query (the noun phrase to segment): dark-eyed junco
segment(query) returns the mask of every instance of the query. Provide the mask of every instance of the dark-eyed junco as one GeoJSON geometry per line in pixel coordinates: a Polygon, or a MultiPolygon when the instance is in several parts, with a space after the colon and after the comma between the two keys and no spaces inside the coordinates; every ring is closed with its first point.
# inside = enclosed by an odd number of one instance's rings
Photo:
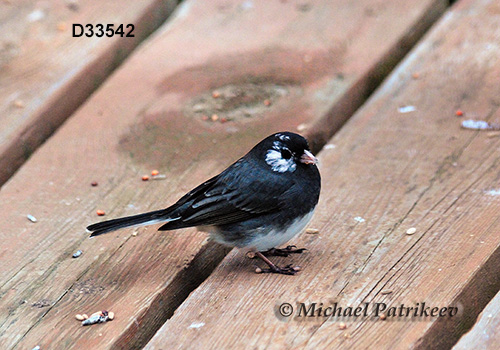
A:
{"type": "Polygon", "coordinates": [[[115,219],[93,224],[87,227],[93,237],[125,227],[163,223],[159,230],[170,230],[189,227],[196,227],[202,231],[209,232],[214,240],[227,246],[250,249],[270,267],[260,271],[287,274],[294,274],[297,269],[290,265],[281,268],[272,263],[262,252],[267,252],[272,255],[286,256],[291,253],[304,251],[290,246],[284,249],[274,249],[288,241],[304,229],[310,220],[318,201],[320,192],[320,176],[317,166],[317,160],[310,151],[306,139],[297,134],[289,132],[281,132],[269,136],[252,148],[249,152],[218,175],[203,183],[189,192],[168,208],[137,215],[115,219]]]}

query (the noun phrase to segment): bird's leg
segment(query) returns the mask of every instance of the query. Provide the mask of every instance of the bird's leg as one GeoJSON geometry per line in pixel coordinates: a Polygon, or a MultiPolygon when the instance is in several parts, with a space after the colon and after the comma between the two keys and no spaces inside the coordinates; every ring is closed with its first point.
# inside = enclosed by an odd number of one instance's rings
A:
{"type": "Polygon", "coordinates": [[[269,269],[259,269],[261,274],[262,273],[275,273],[289,275],[293,275],[298,271],[301,269],[298,267],[293,267],[291,264],[284,267],[279,267],[274,264],[262,253],[257,251],[256,253],[255,251],[255,256],[256,256],[263,260],[269,267],[269,269]]]}
{"type": "Polygon", "coordinates": [[[308,249],[304,248],[298,248],[294,245],[290,245],[285,248],[281,249],[277,248],[273,248],[265,252],[264,251],[264,255],[269,256],[280,256],[287,257],[291,254],[295,253],[299,254],[308,249]]]}

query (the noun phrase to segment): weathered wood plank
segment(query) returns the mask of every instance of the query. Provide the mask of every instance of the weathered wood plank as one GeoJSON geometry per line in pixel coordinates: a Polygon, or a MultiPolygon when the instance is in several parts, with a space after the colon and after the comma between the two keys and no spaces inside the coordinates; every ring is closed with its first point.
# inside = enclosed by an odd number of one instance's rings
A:
{"type": "Polygon", "coordinates": [[[283,264],[292,262],[304,268],[297,276],[258,275],[249,271],[257,262],[242,258],[236,250],[230,253],[207,280],[183,303],[147,345],[145,349],[230,348],[274,349],[449,349],[474,321],[476,316],[500,287],[498,268],[500,261],[500,198],[498,194],[500,167],[500,138],[487,133],[462,129],[455,111],[460,107],[467,117],[500,122],[500,49],[495,43],[500,34],[499,2],[484,0],[463,0],[456,4],[398,67],[371,99],[335,136],[320,154],[323,188],[318,211],[311,225],[321,232],[316,235],[303,234],[292,243],[309,250],[301,256],[277,260],[283,264]],[[374,317],[374,303],[385,303],[390,307],[414,307],[423,302],[432,307],[457,307],[459,314],[451,318],[410,317],[374,317]],[[368,317],[350,317],[340,320],[324,317],[297,317],[301,302],[308,307],[315,302],[324,307],[355,307],[369,303],[368,317]],[[295,309],[288,318],[279,316],[279,305],[289,303],[295,309]],[[400,107],[414,106],[415,112],[402,113],[400,107]],[[405,233],[415,227],[415,234],[405,233]]]}
{"type": "MultiPolygon", "coordinates": [[[[137,348],[152,336],[188,294],[209,274],[224,255],[224,250],[206,242],[205,235],[189,230],[159,234],[153,228],[141,229],[137,238],[125,230],[89,241],[83,227],[97,219],[95,209],[104,209],[111,218],[166,206],[192,187],[221,170],[245,152],[262,137],[277,130],[294,129],[328,113],[347,92],[356,98],[365,90],[354,88],[374,78],[374,68],[406,38],[416,38],[408,33],[420,30],[422,21],[428,24],[444,9],[444,2],[430,0],[411,4],[394,1],[324,1],[305,6],[289,2],[270,1],[236,4],[219,1],[184,2],[172,20],[134,54],[35,154],[3,188],[0,194],[0,232],[3,249],[0,258],[0,346],[22,348],[39,345],[43,348],[137,348]],[[89,313],[107,308],[117,313],[113,323],[84,328],[72,317],[77,313],[89,313]],[[168,178],[164,181],[141,182],[140,175],[157,167],[168,178]],[[80,258],[72,260],[71,255],[78,248],[84,252],[80,258]],[[36,225],[25,219],[28,212],[38,218],[36,225]],[[202,115],[217,115],[217,122],[203,120],[202,115]],[[99,187],[90,187],[91,181],[99,181],[99,187]]],[[[234,271],[233,278],[243,271],[234,271]]]]}
{"type": "Polygon", "coordinates": [[[490,302],[482,312],[473,328],[461,338],[459,342],[453,347],[453,350],[484,349],[498,349],[500,346],[500,336],[499,332],[500,326],[500,294],[497,294],[490,302]]]}
{"type": "Polygon", "coordinates": [[[44,2],[29,0],[0,1],[0,186],[4,183],[48,136],[61,125],[64,120],[69,117],[133,49],[165,20],[175,6],[177,1],[167,0],[149,0],[129,3],[126,7],[121,3],[113,0],[95,1],[84,0],[74,1],[54,1],[44,2]],[[135,25],[134,37],[72,37],[72,23],[83,24],[114,24],[135,25]]]}

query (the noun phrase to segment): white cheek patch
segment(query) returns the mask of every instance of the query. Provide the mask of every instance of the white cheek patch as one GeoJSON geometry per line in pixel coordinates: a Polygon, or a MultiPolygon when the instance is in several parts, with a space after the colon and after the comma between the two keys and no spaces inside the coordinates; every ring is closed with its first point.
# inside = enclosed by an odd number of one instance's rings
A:
{"type": "Polygon", "coordinates": [[[267,151],[266,156],[266,163],[271,166],[272,170],[282,173],[287,171],[291,172],[295,171],[296,167],[295,161],[292,156],[290,159],[284,159],[281,154],[281,152],[273,149],[267,151]]]}

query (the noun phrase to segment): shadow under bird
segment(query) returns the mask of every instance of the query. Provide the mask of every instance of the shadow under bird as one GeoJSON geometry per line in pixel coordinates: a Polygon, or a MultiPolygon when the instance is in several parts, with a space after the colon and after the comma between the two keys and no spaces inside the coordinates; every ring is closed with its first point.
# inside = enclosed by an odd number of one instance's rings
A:
{"type": "Polygon", "coordinates": [[[168,208],[131,216],[114,219],[93,224],[87,227],[92,237],[107,233],[121,228],[162,223],[160,231],[192,227],[210,233],[212,239],[226,246],[244,248],[254,251],[256,256],[263,260],[270,268],[260,270],[263,272],[293,275],[299,269],[290,265],[278,267],[266,257],[270,255],[287,256],[291,253],[301,253],[304,249],[295,249],[294,245],[281,249],[276,248],[287,242],[303,230],[312,217],[319,198],[321,183],[316,157],[310,152],[306,139],[297,134],[289,132],[279,132],[264,139],[255,146],[244,156],[220,173],[193,189],[168,208]]]}

